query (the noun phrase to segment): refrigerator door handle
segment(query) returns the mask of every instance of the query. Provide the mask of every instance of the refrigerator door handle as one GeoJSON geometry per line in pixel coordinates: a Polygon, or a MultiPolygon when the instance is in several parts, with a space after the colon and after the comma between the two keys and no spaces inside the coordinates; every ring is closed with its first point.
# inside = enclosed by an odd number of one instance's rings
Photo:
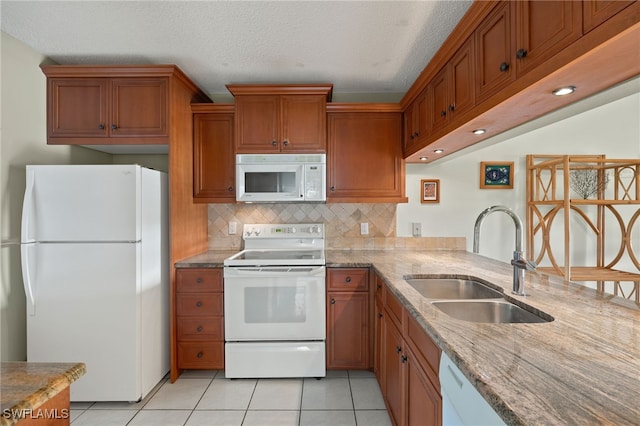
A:
{"type": "Polygon", "coordinates": [[[27,304],[27,314],[31,316],[35,316],[35,270],[33,274],[31,265],[35,265],[35,260],[31,258],[31,253],[36,247],[36,243],[28,243],[26,244],[21,244],[21,253],[23,282],[27,304]]]}
{"type": "Polygon", "coordinates": [[[34,197],[35,175],[35,171],[27,168],[26,179],[26,186],[23,204],[21,230],[21,242],[30,242],[35,240],[35,232],[32,232],[31,227],[34,221],[34,197]]]}

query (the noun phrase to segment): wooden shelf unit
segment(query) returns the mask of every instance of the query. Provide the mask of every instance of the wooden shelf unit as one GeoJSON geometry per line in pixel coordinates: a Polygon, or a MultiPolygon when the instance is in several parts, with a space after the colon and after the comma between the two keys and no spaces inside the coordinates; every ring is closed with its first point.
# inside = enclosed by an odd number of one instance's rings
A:
{"type": "Polygon", "coordinates": [[[640,302],[640,259],[632,244],[632,232],[635,226],[640,227],[640,159],[608,159],[603,155],[527,155],[527,226],[527,258],[546,265],[537,269],[541,271],[558,275],[573,281],[592,281],[597,283],[597,290],[603,292],[610,288],[609,293],[640,302]],[[572,251],[570,221],[572,212],[583,221],[585,226],[595,235],[595,265],[572,265],[571,255],[572,251]],[[593,199],[583,199],[573,198],[570,177],[573,170],[596,170],[598,178],[602,181],[607,174],[609,180],[607,185],[599,188],[593,199]],[[559,215],[562,220],[556,226],[561,226],[564,236],[562,259],[558,259],[551,244],[551,235],[554,222],[559,215]],[[620,243],[615,253],[606,253],[605,224],[611,227],[612,223],[619,225],[620,243]],[[623,271],[619,265],[622,258],[630,261],[637,271],[623,271]],[[623,286],[622,282],[631,282],[633,287],[623,286]],[[613,219],[606,220],[609,214],[613,219]]]}

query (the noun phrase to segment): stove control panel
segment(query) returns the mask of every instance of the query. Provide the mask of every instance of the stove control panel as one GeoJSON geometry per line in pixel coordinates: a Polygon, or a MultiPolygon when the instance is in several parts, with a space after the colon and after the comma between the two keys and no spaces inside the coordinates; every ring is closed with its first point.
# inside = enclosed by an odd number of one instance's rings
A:
{"type": "Polygon", "coordinates": [[[324,224],[320,223],[312,224],[304,223],[302,224],[245,224],[243,228],[243,239],[278,238],[324,238],[324,224]]]}

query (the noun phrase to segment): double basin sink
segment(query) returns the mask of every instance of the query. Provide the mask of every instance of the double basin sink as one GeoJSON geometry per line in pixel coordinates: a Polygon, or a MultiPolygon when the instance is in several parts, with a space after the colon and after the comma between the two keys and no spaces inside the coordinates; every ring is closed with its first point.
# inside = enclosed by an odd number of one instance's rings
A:
{"type": "Polygon", "coordinates": [[[427,299],[429,299],[432,305],[448,315],[459,320],[480,323],[541,323],[553,321],[551,316],[526,305],[520,306],[506,300],[503,291],[495,289],[490,284],[477,279],[452,277],[448,278],[419,276],[421,277],[406,277],[405,281],[427,299]]]}

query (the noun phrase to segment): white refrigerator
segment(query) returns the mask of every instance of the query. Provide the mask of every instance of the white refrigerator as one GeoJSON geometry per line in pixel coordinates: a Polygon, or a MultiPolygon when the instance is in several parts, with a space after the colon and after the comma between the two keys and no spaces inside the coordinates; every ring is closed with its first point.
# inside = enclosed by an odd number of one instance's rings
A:
{"type": "Polygon", "coordinates": [[[27,165],[26,170],[26,187],[22,213],[21,250],[23,280],[27,306],[27,361],[32,362],[85,362],[87,373],[71,385],[71,401],[137,401],[144,397],[169,371],[168,189],[167,174],[135,165],[27,165]]]}

